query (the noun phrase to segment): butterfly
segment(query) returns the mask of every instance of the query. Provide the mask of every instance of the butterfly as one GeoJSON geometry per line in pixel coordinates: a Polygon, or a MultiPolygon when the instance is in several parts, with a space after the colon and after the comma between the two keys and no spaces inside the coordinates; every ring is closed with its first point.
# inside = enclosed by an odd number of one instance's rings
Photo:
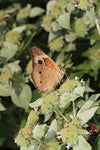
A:
{"type": "Polygon", "coordinates": [[[32,71],[31,76],[33,80],[35,87],[42,92],[46,92],[47,90],[47,92],[54,88],[55,85],[60,82],[60,81],[63,77],[64,75],[64,71],[58,67],[58,65],[46,54],[40,49],[36,47],[32,46],[30,52],[32,60],[32,71]]]}

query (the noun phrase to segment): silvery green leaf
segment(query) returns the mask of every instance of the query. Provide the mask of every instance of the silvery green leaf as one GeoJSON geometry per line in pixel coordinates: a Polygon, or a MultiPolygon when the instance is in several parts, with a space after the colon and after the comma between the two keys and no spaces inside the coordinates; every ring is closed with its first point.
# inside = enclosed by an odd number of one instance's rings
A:
{"type": "Polygon", "coordinates": [[[85,92],[94,92],[94,90],[87,86],[85,86],[85,92]]]}
{"type": "Polygon", "coordinates": [[[16,31],[20,33],[22,33],[26,28],[25,24],[24,26],[17,27],[12,30],[12,31],[16,31]]]}
{"type": "Polygon", "coordinates": [[[87,16],[86,13],[83,17],[83,22],[88,25],[90,20],[89,16],[87,16]]]}
{"type": "Polygon", "coordinates": [[[57,20],[61,27],[65,29],[70,29],[70,14],[65,12],[59,16],[58,20],[57,20]]]}
{"type": "Polygon", "coordinates": [[[82,96],[82,98],[85,90],[85,87],[83,85],[82,87],[78,87],[74,88],[73,94],[75,94],[79,96],[82,96]]]}
{"type": "Polygon", "coordinates": [[[78,97],[83,96],[84,88],[83,87],[81,88],[82,87],[77,87],[77,89],[76,87],[72,93],[63,93],[60,97],[60,104],[59,105],[60,107],[64,107],[68,104],[69,104],[70,101],[73,101],[77,99],[78,97]]]}
{"type": "Polygon", "coordinates": [[[45,10],[39,7],[36,7],[32,8],[30,12],[29,17],[31,17],[31,18],[39,16],[45,12],[45,10]]]}
{"type": "Polygon", "coordinates": [[[55,2],[56,1],[52,0],[47,3],[47,8],[45,9],[47,9],[46,13],[48,14],[50,12],[52,4],[53,6],[55,2]]]}
{"type": "Polygon", "coordinates": [[[82,107],[78,112],[78,115],[85,111],[89,109],[98,98],[100,95],[100,94],[95,94],[91,96],[90,97],[88,100],[82,107]]]}
{"type": "Polygon", "coordinates": [[[76,38],[76,37],[74,33],[69,33],[71,34],[65,34],[65,40],[68,42],[73,42],[76,38]]]}
{"type": "Polygon", "coordinates": [[[35,101],[29,104],[31,105],[28,105],[32,108],[38,107],[41,106],[42,102],[43,102],[43,98],[40,98],[35,101]]]}
{"type": "Polygon", "coordinates": [[[16,53],[18,48],[18,45],[16,44],[5,42],[3,44],[4,46],[1,50],[1,55],[0,53],[1,57],[7,58],[6,59],[8,60],[12,58],[12,56],[13,58],[16,53]]]}
{"type": "Polygon", "coordinates": [[[56,119],[52,121],[50,125],[49,129],[46,135],[45,136],[46,140],[48,138],[54,137],[56,135],[57,129],[57,123],[56,119]]]}
{"type": "Polygon", "coordinates": [[[14,74],[16,72],[20,72],[21,70],[21,68],[19,64],[21,62],[18,60],[12,63],[9,63],[8,65],[10,69],[12,74],[14,74]]]}
{"type": "MultiPolygon", "coordinates": [[[[73,43],[69,43],[67,49],[67,51],[71,51],[74,50],[72,51],[76,50],[76,45],[73,43]]],[[[71,60],[68,61],[71,62],[71,60]]],[[[68,64],[67,63],[67,65],[68,65],[68,64]]]]}
{"type": "Polygon", "coordinates": [[[88,100],[88,101],[92,101],[95,102],[100,96],[100,94],[95,94],[91,96],[90,96],[88,100]]]}
{"type": "Polygon", "coordinates": [[[45,117],[44,122],[47,122],[51,117],[53,113],[52,111],[51,113],[47,114],[49,113],[45,114],[45,117]]]}
{"type": "Polygon", "coordinates": [[[89,11],[87,8],[86,14],[91,20],[94,15],[95,13],[95,8],[94,7],[90,7],[89,11]]]}
{"type": "Polygon", "coordinates": [[[94,39],[90,39],[90,45],[94,45],[96,42],[96,40],[94,39]]]}
{"type": "MultiPolygon", "coordinates": [[[[95,12],[94,7],[90,7],[89,11],[87,8],[86,15],[88,16],[89,26],[90,28],[94,27],[96,23],[95,20],[95,12]]],[[[85,21],[84,23],[86,23],[85,21]]]]}
{"type": "Polygon", "coordinates": [[[13,91],[11,97],[14,104],[25,109],[27,109],[29,107],[29,103],[31,99],[32,95],[30,87],[27,85],[25,85],[21,88],[17,89],[13,89],[13,91]]]}
{"type": "Polygon", "coordinates": [[[34,145],[31,145],[27,147],[22,147],[21,145],[20,150],[39,150],[39,145],[37,143],[36,145],[32,146],[34,145]]]}
{"type": "Polygon", "coordinates": [[[53,23],[52,21],[52,29],[53,31],[57,31],[62,29],[60,25],[54,21],[53,23]]]}
{"type": "Polygon", "coordinates": [[[13,91],[11,86],[7,84],[1,84],[0,82],[0,96],[5,96],[3,97],[10,96],[11,96],[12,92],[13,91]]]}
{"type": "Polygon", "coordinates": [[[49,42],[56,38],[57,36],[57,34],[52,31],[50,31],[49,36],[48,40],[49,38],[48,42],[49,40],[49,42]]]}
{"type": "Polygon", "coordinates": [[[33,135],[31,136],[35,139],[39,139],[38,140],[42,138],[44,136],[46,124],[42,124],[44,125],[36,125],[32,132],[33,135]]]}
{"type": "Polygon", "coordinates": [[[95,15],[91,18],[93,19],[90,19],[89,23],[90,21],[89,27],[92,28],[96,25],[95,15]]]}
{"type": "Polygon", "coordinates": [[[77,94],[73,92],[73,93],[70,94],[70,101],[74,101],[79,97],[81,96],[77,94]]]}
{"type": "Polygon", "coordinates": [[[94,114],[98,108],[98,106],[97,106],[95,107],[94,107],[81,113],[78,113],[77,115],[77,119],[78,117],[81,121],[81,125],[83,125],[89,121],[94,115],[94,114]]]}
{"type": "Polygon", "coordinates": [[[59,36],[61,36],[61,32],[59,30],[58,32],[50,31],[49,36],[49,41],[48,39],[49,42],[58,37],[59,36]]]}
{"type": "Polygon", "coordinates": [[[5,12],[8,13],[13,13],[18,9],[16,8],[12,8],[10,9],[5,9],[5,12]]]}
{"type": "Polygon", "coordinates": [[[73,147],[73,150],[92,150],[92,147],[90,145],[83,136],[79,135],[81,136],[78,136],[78,144],[73,147]]]}
{"type": "Polygon", "coordinates": [[[68,104],[70,103],[71,95],[70,97],[71,93],[63,93],[60,97],[60,102],[59,107],[64,107],[68,104]]]}
{"type": "Polygon", "coordinates": [[[75,5],[71,3],[68,3],[67,6],[68,13],[69,11],[70,13],[75,9],[75,5]]]}

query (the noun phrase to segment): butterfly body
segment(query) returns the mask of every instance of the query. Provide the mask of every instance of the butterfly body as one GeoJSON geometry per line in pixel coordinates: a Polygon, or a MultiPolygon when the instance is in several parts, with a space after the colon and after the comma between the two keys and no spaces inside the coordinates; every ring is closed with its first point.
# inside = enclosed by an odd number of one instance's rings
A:
{"type": "Polygon", "coordinates": [[[32,71],[31,76],[37,89],[41,91],[41,92],[50,91],[55,85],[56,84],[61,80],[64,74],[63,72],[53,60],[41,50],[40,49],[36,47],[32,47],[31,49],[32,65],[32,71]]]}

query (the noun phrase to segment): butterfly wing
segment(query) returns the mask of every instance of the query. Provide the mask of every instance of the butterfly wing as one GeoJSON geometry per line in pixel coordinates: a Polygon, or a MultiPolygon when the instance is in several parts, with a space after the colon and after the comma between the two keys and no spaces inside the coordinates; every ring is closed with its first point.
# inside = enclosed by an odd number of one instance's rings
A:
{"type": "Polygon", "coordinates": [[[56,83],[60,82],[61,78],[62,80],[63,75],[63,71],[61,70],[60,69],[54,61],[42,51],[36,47],[32,47],[31,50],[32,64],[32,68],[33,68],[31,76],[37,89],[38,89],[42,92],[48,91],[52,89],[54,88],[52,87],[54,87],[56,83]]]}

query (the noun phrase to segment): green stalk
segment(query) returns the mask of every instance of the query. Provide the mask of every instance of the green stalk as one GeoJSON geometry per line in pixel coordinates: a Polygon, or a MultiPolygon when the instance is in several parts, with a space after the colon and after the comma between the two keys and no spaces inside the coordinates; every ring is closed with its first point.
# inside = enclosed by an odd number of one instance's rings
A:
{"type": "Polygon", "coordinates": [[[23,49],[23,51],[26,49],[31,42],[33,38],[36,34],[38,32],[34,32],[29,39],[25,45],[23,49]]]}
{"type": "Polygon", "coordinates": [[[38,140],[32,137],[32,140],[35,140],[39,145],[44,146],[44,144],[43,144],[38,140]]]}
{"type": "Polygon", "coordinates": [[[72,101],[73,107],[73,117],[75,117],[76,116],[75,105],[74,101],[72,101]]]}
{"type": "Polygon", "coordinates": [[[65,116],[58,110],[55,111],[60,114],[67,123],[69,123],[69,122],[65,116]]]}

